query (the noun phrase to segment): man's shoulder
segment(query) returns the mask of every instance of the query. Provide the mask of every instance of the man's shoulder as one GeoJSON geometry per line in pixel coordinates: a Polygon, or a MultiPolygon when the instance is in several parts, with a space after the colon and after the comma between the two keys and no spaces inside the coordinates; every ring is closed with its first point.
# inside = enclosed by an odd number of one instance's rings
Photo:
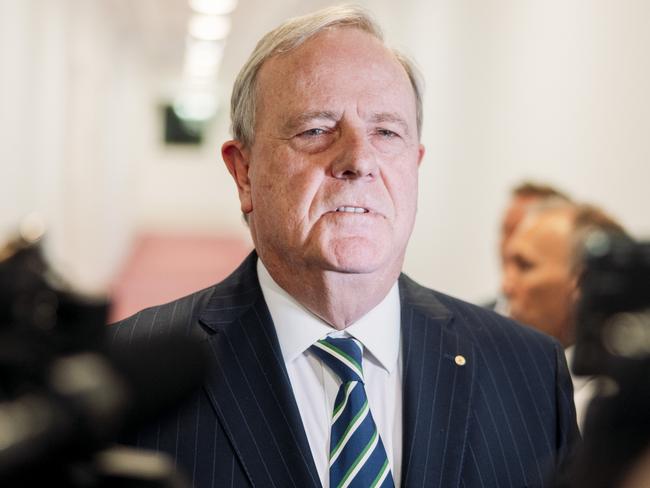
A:
{"type": "Polygon", "coordinates": [[[209,318],[213,316],[213,312],[225,316],[231,315],[234,310],[245,308],[246,304],[252,301],[259,289],[255,271],[255,255],[251,254],[240,266],[221,282],[166,303],[146,308],[134,314],[111,325],[110,328],[113,340],[118,340],[130,339],[137,336],[150,336],[154,334],[177,333],[182,332],[193,333],[200,318],[204,317],[209,318]]]}
{"type": "Polygon", "coordinates": [[[113,340],[146,336],[168,332],[180,332],[184,328],[189,329],[196,320],[201,310],[205,308],[218,285],[214,285],[166,303],[148,307],[109,326],[113,340]]]}

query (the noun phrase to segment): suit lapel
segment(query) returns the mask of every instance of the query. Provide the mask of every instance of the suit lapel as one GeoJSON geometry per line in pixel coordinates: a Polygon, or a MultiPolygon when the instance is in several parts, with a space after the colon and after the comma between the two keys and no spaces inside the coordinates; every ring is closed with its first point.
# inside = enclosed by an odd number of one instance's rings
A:
{"type": "MultiPolygon", "coordinates": [[[[274,327],[257,281],[256,258],[254,252],[231,277],[217,287],[199,321],[212,333],[207,339],[216,364],[206,384],[206,392],[252,486],[309,487],[321,486],[281,354],[274,327]]],[[[474,374],[473,343],[455,333],[453,325],[455,318],[431,293],[402,275],[400,282],[402,325],[404,414],[402,487],[453,487],[459,485],[466,440],[474,374]],[[459,354],[465,358],[467,364],[460,366],[455,359],[459,354]]]]}
{"type": "Polygon", "coordinates": [[[299,487],[321,486],[280,350],[276,333],[257,280],[256,257],[254,252],[234,274],[218,287],[200,318],[201,323],[214,333],[208,339],[215,365],[206,385],[207,393],[252,485],[256,486],[299,487]]]}
{"type": "Polygon", "coordinates": [[[421,287],[403,275],[400,279],[403,349],[403,408],[404,414],[402,487],[454,487],[459,486],[468,426],[474,374],[473,346],[470,341],[458,335],[453,326],[455,318],[447,308],[437,300],[432,292],[421,287]]]}

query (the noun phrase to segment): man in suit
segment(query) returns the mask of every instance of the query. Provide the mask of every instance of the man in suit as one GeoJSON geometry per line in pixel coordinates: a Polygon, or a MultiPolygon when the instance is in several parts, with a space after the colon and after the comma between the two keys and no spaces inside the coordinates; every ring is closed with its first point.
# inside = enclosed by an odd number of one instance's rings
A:
{"type": "MultiPolygon", "coordinates": [[[[566,361],[571,364],[576,339],[577,311],[581,278],[584,272],[583,255],[589,236],[596,232],[629,238],[622,226],[603,211],[595,206],[558,200],[551,200],[530,207],[504,249],[502,290],[510,305],[509,313],[510,317],[555,337],[565,348],[566,361]]],[[[596,392],[596,383],[592,377],[572,376],[578,425],[582,427],[588,405],[596,392]]]]}
{"type": "Polygon", "coordinates": [[[385,46],[379,29],[364,10],[353,7],[334,7],[289,21],[263,37],[234,84],[231,111],[234,138],[222,146],[222,156],[235,182],[256,250],[223,282],[171,303],[146,310],[114,326],[116,342],[179,331],[203,337],[213,357],[208,380],[192,400],[172,416],[139,433],[134,444],[171,453],[197,486],[315,487],[320,486],[407,486],[412,487],[537,486],[572,444],[576,431],[570,381],[561,347],[550,338],[497,315],[420,286],[400,272],[415,217],[419,166],[425,150],[419,142],[422,122],[421,88],[412,63],[385,46]],[[339,429],[342,417],[351,419],[339,429]]]}
{"type": "MultiPolygon", "coordinates": [[[[500,226],[499,253],[500,263],[503,271],[505,260],[505,251],[512,236],[529,209],[533,206],[538,205],[544,202],[554,201],[570,203],[570,199],[567,195],[555,188],[549,185],[530,181],[525,181],[512,188],[510,194],[510,198],[503,214],[500,226]]],[[[484,304],[485,308],[490,308],[503,315],[508,315],[508,304],[505,296],[501,292],[495,299],[484,304]]]]}

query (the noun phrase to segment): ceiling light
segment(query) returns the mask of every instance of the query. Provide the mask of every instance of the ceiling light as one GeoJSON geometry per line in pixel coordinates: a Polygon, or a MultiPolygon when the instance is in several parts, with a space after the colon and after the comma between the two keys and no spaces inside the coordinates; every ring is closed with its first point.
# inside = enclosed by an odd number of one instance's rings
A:
{"type": "Polygon", "coordinates": [[[231,13],[237,7],[237,0],[189,0],[190,8],[197,13],[211,15],[223,15],[231,13]]]}
{"type": "Polygon", "coordinates": [[[188,44],[185,62],[185,74],[191,77],[210,77],[216,75],[223,53],[223,44],[204,41],[195,41],[188,44]]]}
{"type": "Polygon", "coordinates": [[[189,34],[196,39],[208,41],[215,41],[225,39],[230,31],[230,20],[228,17],[216,15],[200,15],[196,14],[190,19],[189,28],[189,34]]]}
{"type": "Polygon", "coordinates": [[[192,92],[187,92],[182,94],[174,101],[173,108],[178,117],[184,120],[202,121],[206,121],[216,114],[217,105],[216,97],[210,93],[192,92]]]}

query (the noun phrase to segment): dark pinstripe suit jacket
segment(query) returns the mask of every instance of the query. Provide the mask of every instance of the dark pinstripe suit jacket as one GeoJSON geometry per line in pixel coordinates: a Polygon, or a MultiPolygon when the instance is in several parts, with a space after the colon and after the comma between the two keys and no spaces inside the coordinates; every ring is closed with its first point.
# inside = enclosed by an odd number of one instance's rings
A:
{"type": "MultiPolygon", "coordinates": [[[[546,336],[516,324],[493,313],[426,289],[402,275],[399,281],[402,323],[404,410],[403,427],[404,431],[402,487],[518,487],[542,486],[544,476],[577,437],[571,384],[561,347],[546,336]],[[467,362],[460,367],[453,358],[463,355],[467,362]]],[[[274,327],[256,276],[255,252],[224,282],[168,304],[147,309],[113,326],[114,340],[127,343],[136,336],[149,337],[174,330],[204,336],[214,360],[205,387],[175,414],[142,430],[131,442],[138,446],[169,452],[198,487],[314,487],[320,484],[274,331],[274,327]]]]}

